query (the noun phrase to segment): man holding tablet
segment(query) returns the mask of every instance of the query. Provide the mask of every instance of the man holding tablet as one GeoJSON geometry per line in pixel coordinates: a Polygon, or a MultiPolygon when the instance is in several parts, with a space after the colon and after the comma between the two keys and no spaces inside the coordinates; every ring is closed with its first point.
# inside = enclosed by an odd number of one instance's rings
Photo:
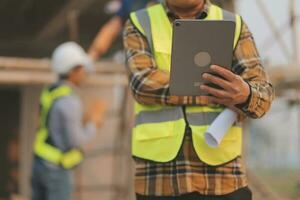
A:
{"type": "MultiPolygon", "coordinates": [[[[205,142],[204,133],[215,118],[227,107],[239,113],[241,119],[245,117],[260,118],[267,112],[273,99],[273,89],[262,66],[252,35],[247,26],[242,20],[240,16],[227,12],[205,0],[165,0],[167,2],[132,13],[126,24],[124,32],[124,43],[130,84],[135,100],[135,110],[136,120],[132,138],[132,153],[136,163],[135,189],[137,200],[197,200],[252,200],[251,192],[247,186],[245,168],[241,159],[242,137],[242,130],[239,122],[230,128],[220,146],[216,148],[209,147],[205,142]],[[199,73],[199,79],[212,84],[203,84],[197,85],[200,91],[206,94],[197,96],[176,96],[170,94],[170,77],[172,50],[172,23],[177,19],[220,20],[234,19],[235,25],[232,62],[232,66],[220,66],[212,64],[209,68],[209,73],[199,73]]],[[[203,55],[200,55],[197,62],[202,63],[203,55]]],[[[215,33],[211,35],[223,34],[223,32],[215,33]]],[[[186,69],[190,66],[181,66],[186,69]]],[[[191,77],[187,76],[186,81],[191,77]]]]}

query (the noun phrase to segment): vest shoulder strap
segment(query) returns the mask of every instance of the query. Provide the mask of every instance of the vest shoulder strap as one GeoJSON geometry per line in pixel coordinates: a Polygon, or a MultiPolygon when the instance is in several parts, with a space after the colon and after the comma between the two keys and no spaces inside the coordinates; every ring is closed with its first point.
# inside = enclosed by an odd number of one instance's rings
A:
{"type": "Polygon", "coordinates": [[[235,14],[226,10],[222,9],[223,15],[223,20],[231,21],[235,22],[235,30],[234,45],[234,49],[236,48],[238,41],[239,40],[242,29],[242,20],[241,16],[240,16],[237,14],[235,14]]]}
{"type": "Polygon", "coordinates": [[[54,102],[58,99],[62,97],[71,95],[73,91],[69,86],[61,85],[51,90],[50,88],[45,88],[42,93],[40,100],[41,111],[40,114],[41,115],[40,118],[41,119],[40,124],[41,127],[46,126],[46,120],[49,112],[54,102]]]}
{"type": "Polygon", "coordinates": [[[132,12],[130,15],[130,19],[136,28],[145,36],[147,40],[151,50],[153,50],[153,44],[152,31],[150,18],[149,13],[149,9],[151,13],[151,10],[156,8],[159,6],[163,6],[160,4],[156,4],[158,5],[150,6],[152,7],[142,9],[135,12],[132,12]]]}

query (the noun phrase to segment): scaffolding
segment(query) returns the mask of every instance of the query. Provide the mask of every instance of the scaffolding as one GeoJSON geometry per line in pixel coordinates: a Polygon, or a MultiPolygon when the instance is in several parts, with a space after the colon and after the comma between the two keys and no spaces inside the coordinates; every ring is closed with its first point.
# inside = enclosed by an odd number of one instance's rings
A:
{"type": "MultiPolygon", "coordinates": [[[[110,61],[103,61],[98,63],[94,74],[90,76],[87,82],[87,87],[111,87],[118,86],[121,92],[120,105],[117,110],[111,110],[108,115],[108,119],[117,118],[115,133],[114,131],[113,146],[93,149],[87,152],[87,160],[91,160],[108,155],[112,155],[112,173],[110,184],[83,184],[85,173],[82,166],[76,171],[77,185],[76,200],[84,200],[84,193],[96,191],[109,191],[109,200],[129,200],[133,199],[132,176],[132,162],[130,156],[130,132],[133,125],[132,100],[127,85],[127,78],[123,66],[110,61]]],[[[296,12],[296,0],[289,0],[289,21],[278,28],[276,26],[268,8],[263,0],[254,0],[272,32],[272,39],[267,39],[263,44],[263,48],[269,48],[276,43],[280,45],[282,53],[289,62],[283,66],[265,66],[277,91],[277,95],[284,96],[287,89],[291,89],[299,91],[300,87],[299,38],[297,26],[299,19],[296,12]],[[283,29],[292,31],[291,45],[287,45],[283,39],[283,29]]],[[[14,57],[0,57],[0,85],[21,85],[40,86],[51,83],[56,79],[55,75],[50,72],[50,63],[49,59],[24,58],[14,57]]],[[[48,40],[58,35],[64,28],[68,27],[70,39],[77,41],[79,40],[79,19],[83,11],[89,9],[97,0],[73,0],[64,5],[57,14],[48,20],[37,34],[35,39],[38,41],[48,40]]],[[[255,191],[258,195],[257,199],[270,199],[274,200],[283,198],[276,196],[263,182],[260,178],[256,176],[250,170],[249,174],[251,183],[255,191]]],[[[27,157],[22,158],[24,162],[21,167],[21,177],[20,182],[21,188],[21,192],[24,196],[28,196],[28,188],[22,186],[28,184],[28,172],[29,170],[27,157]]],[[[232,11],[234,10],[234,0],[215,0],[216,3],[232,11]]],[[[20,150],[24,152],[30,151],[30,142],[27,137],[29,135],[21,135],[19,140],[29,141],[20,150]]],[[[22,129],[32,131],[33,127],[23,124],[22,129]]],[[[33,95],[29,92],[25,98],[28,103],[33,95]]],[[[28,108],[25,112],[24,116],[32,111],[28,108]]]]}

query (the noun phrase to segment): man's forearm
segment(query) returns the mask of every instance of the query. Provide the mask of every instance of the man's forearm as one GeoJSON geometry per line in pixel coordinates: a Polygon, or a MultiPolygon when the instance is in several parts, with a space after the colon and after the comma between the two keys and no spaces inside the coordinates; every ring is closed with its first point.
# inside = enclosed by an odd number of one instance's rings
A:
{"type": "Polygon", "coordinates": [[[240,75],[248,84],[250,87],[250,96],[247,102],[241,105],[237,105],[237,109],[238,108],[249,117],[254,118],[261,118],[269,109],[274,98],[274,90],[269,80],[266,72],[261,62],[261,59],[257,50],[255,42],[253,38],[252,34],[245,23],[243,23],[242,32],[237,46],[234,55],[234,64],[232,69],[235,73],[240,75]]]}
{"type": "Polygon", "coordinates": [[[132,75],[130,79],[130,87],[134,96],[135,100],[141,104],[148,105],[166,105],[175,106],[186,105],[190,105],[194,104],[193,97],[181,96],[171,96],[169,92],[169,86],[168,81],[162,80],[165,78],[166,74],[158,70],[150,70],[149,72],[132,75]],[[160,75],[161,78],[152,78],[160,75]]]}

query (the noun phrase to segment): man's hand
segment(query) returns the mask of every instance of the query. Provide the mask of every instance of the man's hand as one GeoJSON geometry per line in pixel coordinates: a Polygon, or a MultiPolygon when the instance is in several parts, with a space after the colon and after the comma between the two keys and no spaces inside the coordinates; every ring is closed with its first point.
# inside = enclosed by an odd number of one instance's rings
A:
{"type": "Polygon", "coordinates": [[[212,65],[211,68],[212,72],[224,78],[224,79],[218,77],[207,73],[202,74],[203,79],[216,85],[224,89],[217,89],[204,85],[200,86],[201,90],[208,93],[209,94],[213,96],[208,97],[210,102],[227,106],[228,107],[232,107],[238,104],[242,104],[246,102],[250,94],[250,90],[249,86],[241,77],[226,69],[216,65],[212,65]]]}
{"type": "Polygon", "coordinates": [[[87,122],[91,122],[95,124],[98,128],[103,124],[104,118],[105,113],[107,108],[107,103],[105,101],[99,100],[95,102],[89,107],[89,108],[86,114],[85,121],[87,122]]]}

